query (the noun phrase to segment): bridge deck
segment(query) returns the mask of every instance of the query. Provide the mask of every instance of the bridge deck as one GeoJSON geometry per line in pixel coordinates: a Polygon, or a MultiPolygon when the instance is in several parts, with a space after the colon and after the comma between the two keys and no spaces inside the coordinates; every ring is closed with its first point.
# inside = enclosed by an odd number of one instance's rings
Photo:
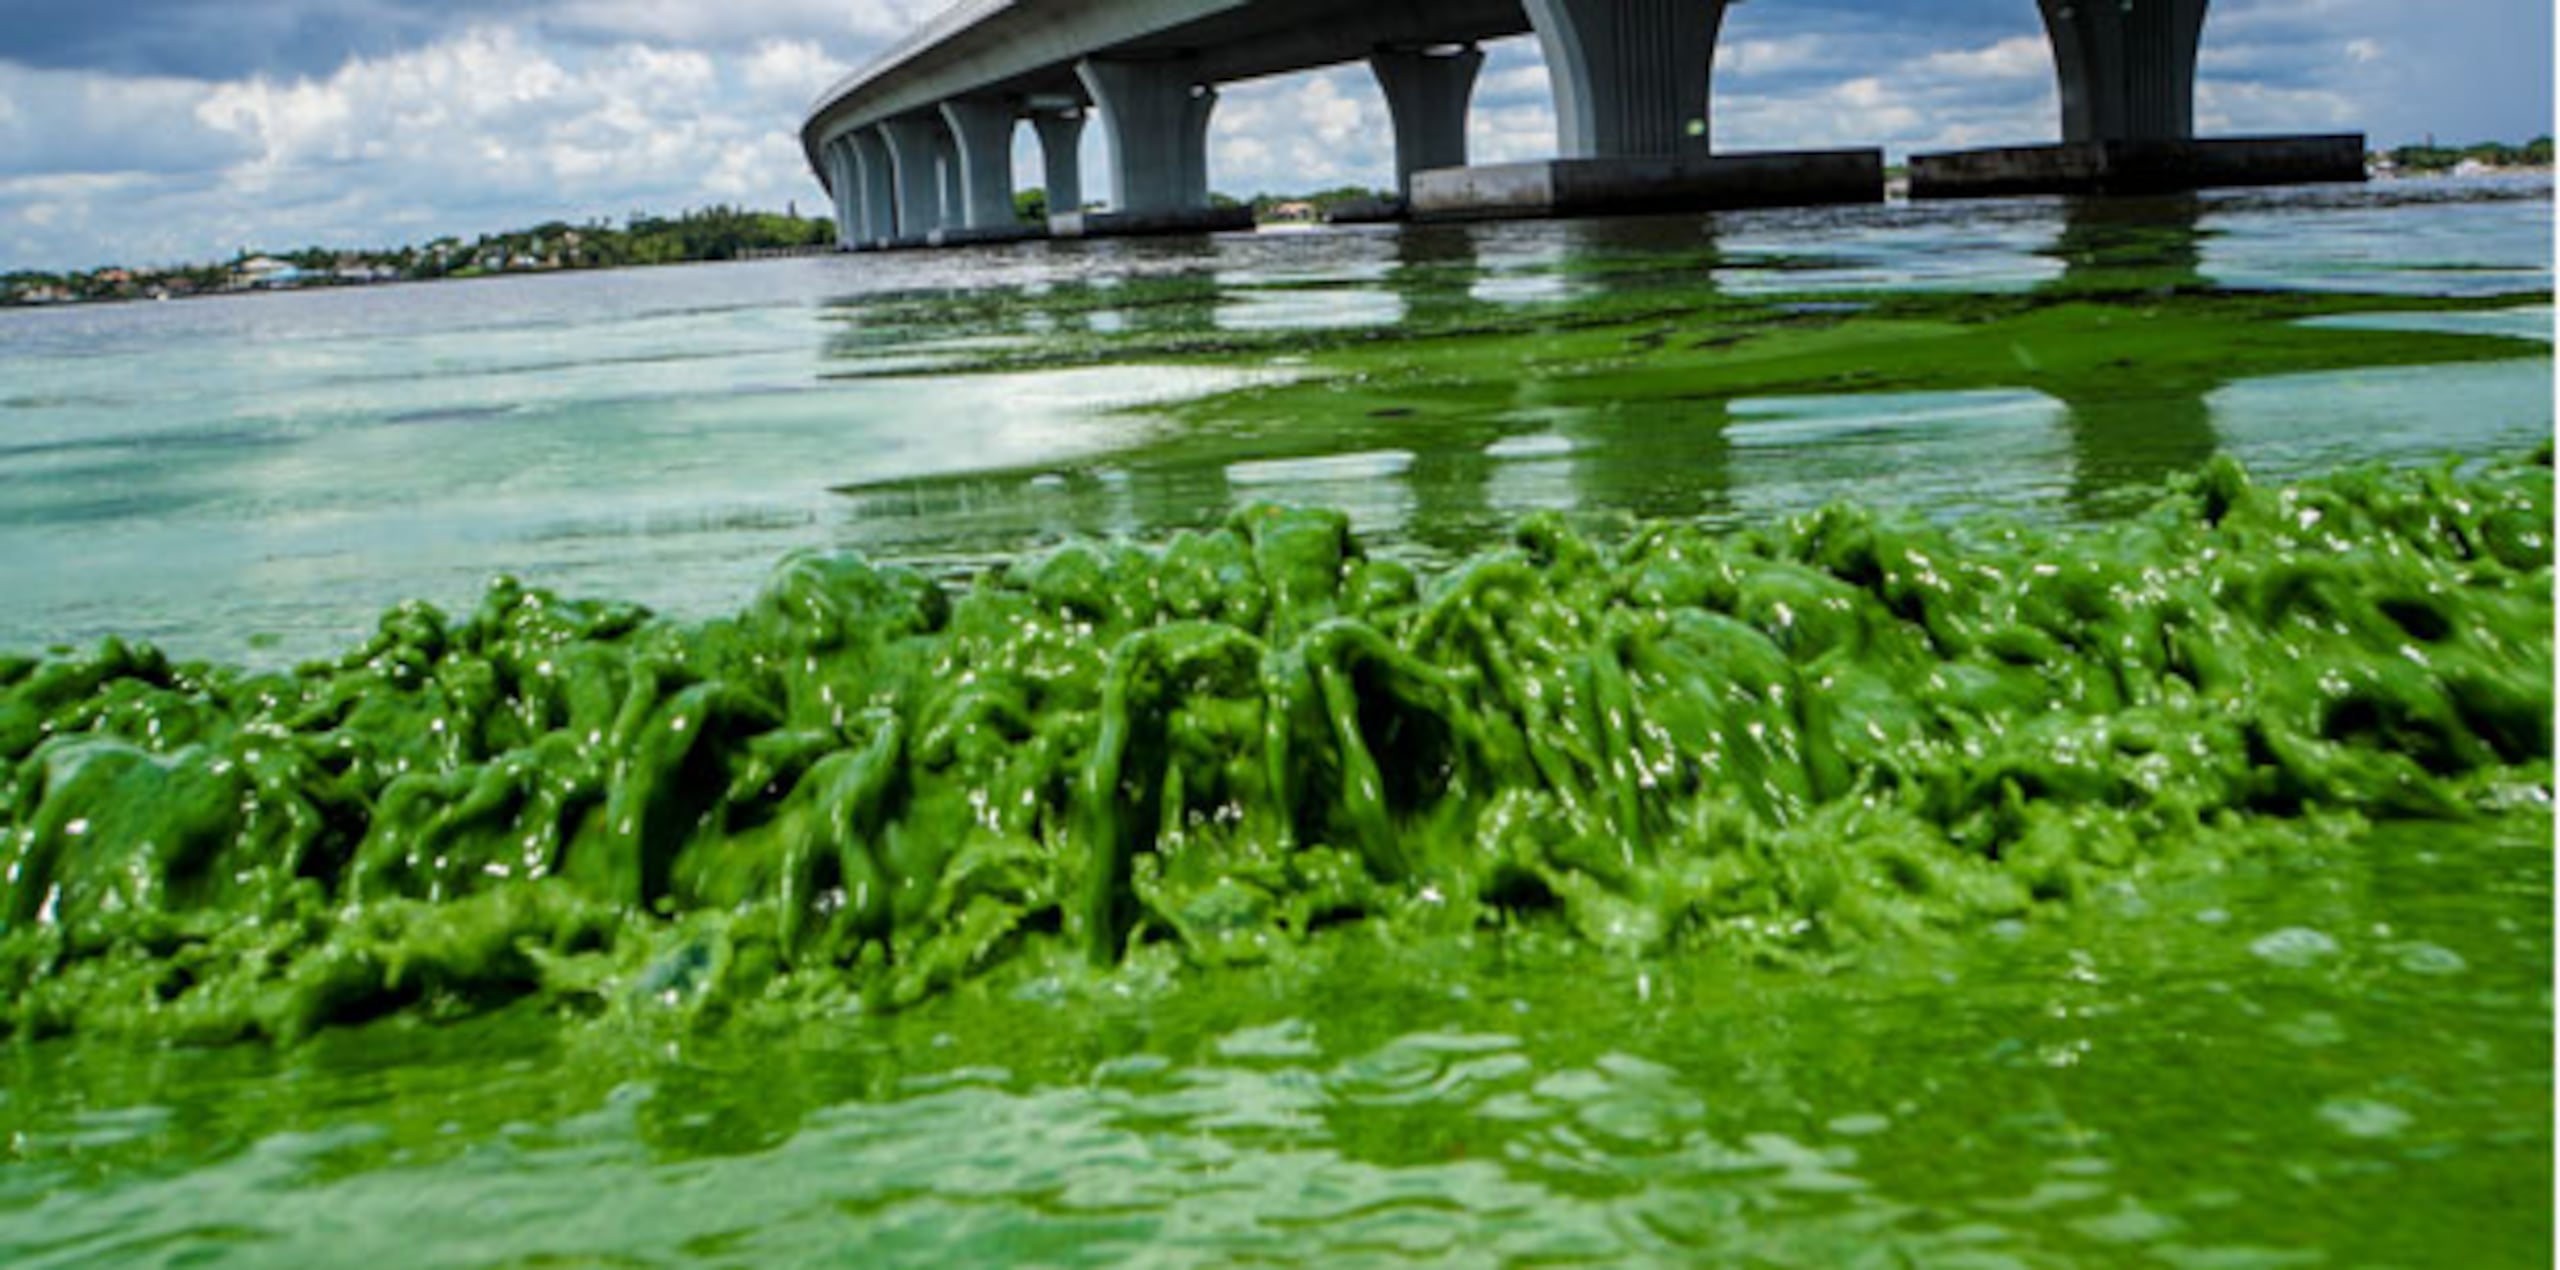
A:
{"type": "Polygon", "coordinates": [[[1358,61],[1378,47],[1452,44],[1528,34],[1532,27],[1519,0],[974,0],[950,10],[872,64],[827,89],[810,111],[801,136],[814,166],[825,139],[845,131],[933,107],[947,98],[978,95],[1083,100],[1073,67],[1081,57],[1196,58],[1202,82],[1228,83],[1358,61]]]}

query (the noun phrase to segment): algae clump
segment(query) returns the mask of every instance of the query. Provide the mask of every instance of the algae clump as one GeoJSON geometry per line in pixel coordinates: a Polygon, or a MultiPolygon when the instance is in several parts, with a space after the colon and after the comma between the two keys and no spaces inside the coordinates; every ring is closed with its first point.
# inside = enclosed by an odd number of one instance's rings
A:
{"type": "Polygon", "coordinates": [[[115,640],[80,658],[0,660],[0,1019],[19,1036],[82,1030],[200,1039],[295,1035],[401,1010],[442,1018],[531,997],[574,1009],[678,1010],[708,1020],[756,1002],[898,1005],[1004,966],[1114,963],[1155,942],[1203,963],[1261,959],[1342,922],[1401,932],[1537,926],[1617,951],[1722,945],[1785,958],[2027,915],[2114,881],[2203,867],[2381,819],[2547,814],[2552,706],[2551,473],[2537,462],[2417,471],[2355,469],[2290,488],[2261,487],[2219,460],[2134,519],[2088,531],[1926,525],[1843,505],[1734,535],[1663,523],[1605,543],[1532,518],[1503,543],[1432,577],[1366,554],[1339,513],[1261,506],[1154,547],[1072,543],[949,591],[913,571],[842,556],[792,558],[739,617],[686,626],[501,580],[465,619],[404,605],[351,654],[281,674],[188,664],[115,640]]]}

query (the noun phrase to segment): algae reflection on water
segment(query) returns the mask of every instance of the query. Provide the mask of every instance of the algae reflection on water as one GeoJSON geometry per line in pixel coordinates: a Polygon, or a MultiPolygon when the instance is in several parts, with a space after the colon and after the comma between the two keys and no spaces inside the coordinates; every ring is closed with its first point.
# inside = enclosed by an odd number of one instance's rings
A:
{"type": "MultiPolygon", "coordinates": [[[[2217,278],[2216,242],[2250,233],[2228,201],[2176,198],[1997,208],[1977,224],[1916,221],[1936,252],[1961,260],[1973,235],[2020,234],[2020,251],[1933,279],[1924,252],[1864,258],[1856,219],[1781,235],[1683,218],[1561,224],[1544,252],[1511,242],[1502,230],[1421,226],[1398,233],[1368,268],[1277,281],[1170,260],[1129,277],[866,298],[839,313],[837,381],[1169,365],[1257,371],[1255,382],[1170,403],[1082,448],[1020,462],[963,459],[948,473],[891,472],[846,482],[883,548],[937,554],[959,539],[999,555],[1062,523],[1099,536],[1206,526],[1263,491],[1350,508],[1387,548],[1452,562],[1535,509],[1738,524],[1838,497],[1872,498],[1876,452],[1842,429],[1770,466],[1763,437],[1804,407],[1878,415],[1905,401],[1953,435],[1886,497],[1934,512],[1994,507],[2090,523],[2138,510],[2166,480],[2246,441],[2247,413],[2228,400],[2236,385],[2262,385],[2348,409],[2361,392],[2309,377],[2422,372],[2432,392],[2449,392],[2455,367],[2540,370],[2549,346],[2525,325],[2467,331],[2437,323],[2548,306],[2541,273],[2476,269],[2417,289],[2342,286],[2327,278],[2237,286],[2217,278]],[[2050,421],[2049,435],[2004,430],[2003,417],[2050,421]]],[[[2391,444],[2412,458],[2485,443],[2523,449],[2534,435],[2523,419],[2501,435],[2489,419],[2528,410],[2548,371],[2517,375],[2518,394],[2470,407],[2413,393],[2431,417],[2382,424],[2392,435],[2320,443],[2324,422],[2295,424],[2282,474],[2309,475],[2391,444]],[[2476,409],[2482,438],[2447,427],[2476,409]]]]}

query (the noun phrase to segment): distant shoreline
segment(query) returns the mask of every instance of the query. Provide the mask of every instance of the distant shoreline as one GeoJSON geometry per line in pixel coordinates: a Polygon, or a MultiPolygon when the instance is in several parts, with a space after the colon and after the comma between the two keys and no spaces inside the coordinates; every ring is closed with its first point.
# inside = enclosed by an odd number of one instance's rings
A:
{"type": "Polygon", "coordinates": [[[299,286],[211,290],[161,296],[117,295],[49,302],[31,302],[0,299],[0,312],[70,310],[155,304],[166,301],[198,301],[382,291],[402,288],[589,275],[599,275],[689,267],[706,267],[771,263],[777,260],[845,255],[838,247],[811,252],[744,257],[608,265],[410,278],[392,278],[369,282],[337,282],[299,286]]]}
{"type": "Polygon", "coordinates": [[[480,277],[595,271],[637,266],[717,262],[832,250],[836,227],[827,219],[715,206],[672,217],[637,216],[620,229],[601,221],[579,226],[556,220],[526,229],[481,235],[468,243],[454,235],[415,245],[376,249],[314,247],[276,255],[246,251],[228,262],[151,268],[116,265],[83,271],[20,270],[0,275],[0,308],[36,308],[283,291],[316,291],[480,277]]]}
{"type": "MultiPolygon", "coordinates": [[[[21,289],[0,294],[0,311],[53,309],[210,298],[364,290],[389,286],[594,273],[675,266],[750,263],[841,254],[843,249],[831,243],[806,243],[736,248],[729,254],[657,260],[619,260],[607,263],[535,264],[519,267],[469,268],[417,276],[375,276],[358,278],[329,275],[297,276],[288,281],[155,290],[144,284],[110,293],[59,294],[47,299],[21,289]]],[[[2403,171],[2384,166],[2368,169],[2368,181],[2377,185],[2423,182],[2468,183],[2537,178],[2551,180],[2559,169],[2551,165],[2512,165],[2403,171]]],[[[24,272],[0,277],[101,278],[121,273],[136,279],[165,279],[182,275],[201,277],[224,266],[196,266],[157,271],[134,271],[115,266],[82,274],[47,275],[24,272]]],[[[1900,195],[1901,181],[1888,181],[1888,199],[1900,195]]],[[[345,253],[344,255],[386,257],[396,253],[345,253]]],[[[1295,223],[1284,220],[1263,223],[1277,228],[1295,223]]],[[[521,233],[494,237],[495,241],[525,236],[521,233]]]]}

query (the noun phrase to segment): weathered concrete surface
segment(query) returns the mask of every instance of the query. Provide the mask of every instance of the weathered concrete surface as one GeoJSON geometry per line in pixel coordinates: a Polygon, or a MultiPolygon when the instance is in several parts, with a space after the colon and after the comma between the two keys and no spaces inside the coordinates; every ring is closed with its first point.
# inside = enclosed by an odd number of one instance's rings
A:
{"type": "Polygon", "coordinates": [[[827,170],[828,186],[839,247],[849,247],[869,237],[862,227],[861,210],[855,197],[858,186],[857,165],[853,157],[851,137],[841,137],[827,144],[822,154],[827,170]]]}
{"type": "Polygon", "coordinates": [[[973,98],[947,100],[940,105],[957,158],[956,171],[960,193],[956,206],[958,226],[972,231],[1004,229],[1016,223],[1012,169],[1012,143],[1017,111],[1010,101],[973,98]]]}
{"type": "Polygon", "coordinates": [[[2122,0],[2118,3],[2094,3],[2089,0],[2037,0],[2054,55],[2064,142],[2119,141],[2171,141],[2192,139],[2196,69],[2208,0],[2122,0]]]}
{"type": "Polygon", "coordinates": [[[1565,159],[1702,157],[1710,154],[1709,85],[1715,45],[1728,0],[1524,0],[1554,91],[1560,149],[1565,159]]]}
{"type": "Polygon", "coordinates": [[[1427,171],[1414,175],[1411,211],[1415,220],[1479,219],[1879,202],[1883,196],[1883,155],[1877,148],[1611,159],[1567,159],[1427,171]]]}
{"type": "Polygon", "coordinates": [[[1195,58],[1140,62],[1089,58],[1077,63],[1076,74],[1095,105],[1105,132],[1113,175],[1113,201],[1120,210],[1139,216],[1158,216],[1207,206],[1206,147],[1209,120],[1217,94],[1202,81],[1195,58]]]}
{"type": "Polygon", "coordinates": [[[944,247],[1011,242],[1045,236],[1042,229],[1017,222],[1002,225],[941,228],[927,235],[925,246],[944,247]]]}
{"type": "Polygon", "coordinates": [[[1418,171],[1467,166],[1466,126],[1470,100],[1485,55],[1477,47],[1464,46],[1450,53],[1434,53],[1427,50],[1380,49],[1370,55],[1369,64],[1387,104],[1394,137],[1395,161],[1399,195],[1409,195],[1411,175],[1418,171]]]}
{"type": "Polygon", "coordinates": [[[946,126],[938,115],[904,118],[885,122],[880,128],[890,154],[895,206],[895,232],[883,238],[921,243],[928,234],[944,225],[939,149],[946,126]]]}
{"type": "Polygon", "coordinates": [[[1410,206],[1404,198],[1354,198],[1335,205],[1324,214],[1325,223],[1339,225],[1356,225],[1400,222],[1410,218],[1410,206]]]}
{"type": "Polygon", "coordinates": [[[1045,198],[1051,207],[1080,208],[1084,202],[1078,146],[1087,120],[1081,108],[1053,108],[1034,111],[1031,120],[1042,152],[1045,198]]]}
{"type": "Polygon", "coordinates": [[[1057,238],[1137,237],[1251,230],[1255,224],[1249,206],[1185,208],[1149,213],[1109,211],[1083,211],[1052,214],[1049,220],[1050,236],[1057,238]]]}
{"type": "Polygon", "coordinates": [[[2365,180],[2365,138],[2361,133],[2187,140],[2099,141],[1989,149],[1913,156],[1910,162],[1910,194],[1914,199],[1984,197],[2049,193],[2141,194],[2227,186],[2294,184],[2365,180]]]}

